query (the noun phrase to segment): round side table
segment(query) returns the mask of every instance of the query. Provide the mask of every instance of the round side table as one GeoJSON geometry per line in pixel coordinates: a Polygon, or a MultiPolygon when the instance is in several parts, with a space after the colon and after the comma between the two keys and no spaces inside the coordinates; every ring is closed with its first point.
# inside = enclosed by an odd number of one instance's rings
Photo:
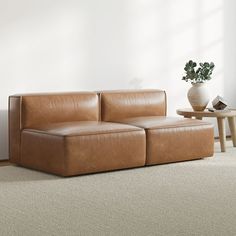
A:
{"type": "Polygon", "coordinates": [[[185,108],[187,109],[177,109],[177,114],[184,116],[186,118],[190,118],[195,117],[195,118],[200,120],[204,117],[215,117],[217,120],[219,135],[221,149],[221,153],[226,151],[226,144],[225,146],[226,140],[225,121],[226,117],[228,120],[229,126],[231,134],[233,145],[235,148],[236,146],[236,123],[235,125],[236,110],[234,109],[230,109],[219,111],[217,111],[211,112],[207,110],[201,111],[194,111],[190,108],[185,108]]]}

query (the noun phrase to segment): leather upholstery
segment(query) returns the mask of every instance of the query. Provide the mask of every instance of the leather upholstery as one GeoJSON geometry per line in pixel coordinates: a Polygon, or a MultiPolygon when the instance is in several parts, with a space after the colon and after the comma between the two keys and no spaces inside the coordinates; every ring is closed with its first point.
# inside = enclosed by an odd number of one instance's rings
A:
{"type": "Polygon", "coordinates": [[[145,166],[146,152],[146,140],[144,130],[137,127],[127,125],[103,122],[70,122],[67,123],[47,125],[38,129],[26,129],[22,132],[21,159],[21,163],[23,166],[48,172],[65,176],[119,169],[141,166],[145,166]]]}
{"type": "Polygon", "coordinates": [[[137,117],[129,118],[122,120],[121,120],[118,122],[128,124],[132,125],[146,129],[168,128],[187,127],[205,125],[209,125],[209,123],[207,122],[194,119],[176,117],[156,116],[150,116],[148,117],[137,117]]]}
{"type": "Polygon", "coordinates": [[[20,146],[21,126],[21,102],[21,98],[19,97],[15,97],[11,96],[9,100],[9,107],[8,109],[9,113],[8,117],[9,121],[9,152],[10,160],[15,163],[18,164],[20,163],[20,146]]]}
{"type": "Polygon", "coordinates": [[[9,150],[10,160],[15,163],[20,163],[20,149],[21,131],[25,128],[29,128],[37,126],[41,124],[45,124],[59,122],[73,121],[88,120],[92,120],[97,121],[99,117],[99,103],[97,94],[92,92],[83,92],[81,93],[72,93],[28,94],[14,95],[9,97],[9,150]]]}
{"type": "Polygon", "coordinates": [[[38,126],[34,129],[24,129],[26,130],[30,130],[34,132],[47,133],[47,134],[68,136],[88,135],[99,134],[103,134],[116,132],[120,132],[134,131],[143,130],[143,129],[133,126],[126,124],[122,124],[109,122],[93,121],[80,121],[78,122],[66,122],[47,124],[38,126]]]}
{"type": "Polygon", "coordinates": [[[101,92],[101,119],[104,121],[118,121],[122,119],[133,117],[146,116],[166,116],[166,95],[164,91],[158,90],[135,90],[133,91],[111,91],[101,92]]]}
{"type": "Polygon", "coordinates": [[[150,165],[157,164],[175,162],[179,161],[197,159],[205,157],[212,156],[214,151],[214,138],[213,125],[206,122],[201,121],[193,119],[184,118],[164,117],[156,117],[154,116],[150,117],[141,117],[125,119],[119,122],[133,125],[146,129],[146,140],[147,150],[146,165],[150,165]]]}
{"type": "Polygon", "coordinates": [[[214,142],[212,125],[202,121],[180,118],[166,118],[166,95],[164,91],[156,90],[136,90],[134,91],[107,91],[97,93],[93,92],[52,94],[38,94],[16,95],[9,97],[9,135],[10,161],[26,167],[60,175],[67,176],[134,167],[202,158],[213,155],[214,142]]]}
{"type": "Polygon", "coordinates": [[[96,93],[90,93],[86,93],[66,94],[38,95],[34,95],[22,96],[22,128],[28,128],[36,126],[34,125],[53,123],[57,122],[78,121],[97,121],[99,117],[99,104],[98,97],[96,93]]]}

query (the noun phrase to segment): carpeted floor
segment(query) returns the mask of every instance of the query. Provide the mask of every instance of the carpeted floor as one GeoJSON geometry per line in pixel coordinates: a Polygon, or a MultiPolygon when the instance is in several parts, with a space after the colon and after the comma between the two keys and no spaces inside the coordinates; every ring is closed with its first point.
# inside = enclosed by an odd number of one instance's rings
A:
{"type": "Polygon", "coordinates": [[[186,162],[98,174],[69,178],[62,178],[13,166],[5,166],[0,168],[0,235],[34,236],[61,235],[94,235],[119,235],[124,236],[135,235],[186,235],[227,236],[236,235],[236,148],[232,148],[232,143],[228,142],[227,153],[220,153],[217,144],[215,157],[202,160],[186,162]]]}

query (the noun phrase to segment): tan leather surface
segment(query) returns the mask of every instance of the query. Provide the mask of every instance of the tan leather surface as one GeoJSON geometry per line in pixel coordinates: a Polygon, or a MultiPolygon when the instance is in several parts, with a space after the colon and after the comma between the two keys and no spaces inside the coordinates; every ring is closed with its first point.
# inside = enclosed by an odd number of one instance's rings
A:
{"type": "Polygon", "coordinates": [[[134,91],[113,91],[101,92],[100,96],[101,102],[101,117],[102,121],[118,121],[122,119],[133,117],[144,116],[166,116],[166,95],[164,91],[158,90],[136,90],[134,91]]]}
{"type": "Polygon", "coordinates": [[[86,92],[81,92],[77,93],[65,93],[43,94],[30,94],[14,95],[9,97],[9,146],[10,160],[15,163],[20,163],[20,138],[21,130],[28,127],[28,128],[33,127],[40,125],[44,125],[50,123],[68,121],[92,120],[97,121],[99,117],[99,102],[98,97],[96,93],[86,92]]]}
{"type": "Polygon", "coordinates": [[[68,167],[68,172],[65,174],[72,175],[89,173],[112,170],[118,169],[122,169],[134,167],[140,167],[145,165],[146,157],[146,139],[144,130],[137,131],[117,133],[103,134],[99,135],[72,137],[68,137],[67,142],[68,158],[66,158],[68,167]]]}
{"type": "Polygon", "coordinates": [[[185,118],[179,117],[175,117],[157,116],[151,116],[147,117],[135,117],[121,120],[118,122],[128,124],[147,129],[167,128],[182,127],[194,126],[197,125],[197,126],[202,125],[209,125],[209,123],[207,122],[194,119],[185,118]]]}
{"type": "Polygon", "coordinates": [[[86,135],[83,129],[84,134],[68,136],[62,132],[62,135],[56,135],[38,132],[31,130],[24,130],[22,133],[22,144],[21,149],[22,153],[21,162],[23,166],[56,174],[64,176],[68,176],[89,173],[104,171],[127,168],[142,166],[144,166],[146,157],[146,139],[144,130],[140,129],[131,131],[129,127],[127,127],[127,132],[124,132],[125,126],[122,126],[122,132],[99,133],[86,135]]]}
{"type": "Polygon", "coordinates": [[[34,129],[25,129],[25,131],[31,131],[50,134],[54,135],[65,136],[87,135],[96,134],[112,133],[117,132],[121,132],[134,131],[141,130],[143,129],[133,126],[132,126],[125,124],[114,123],[110,122],[90,121],[80,121],[78,122],[69,122],[55,123],[38,126],[34,129]]]}
{"type": "Polygon", "coordinates": [[[168,128],[147,130],[147,160],[146,164],[149,165],[181,161],[188,160],[198,159],[206,157],[212,156],[214,152],[214,137],[213,126],[209,124],[209,125],[196,126],[168,128]]]}
{"type": "Polygon", "coordinates": [[[44,134],[33,132],[22,131],[21,144],[21,160],[20,165],[26,167],[33,169],[39,170],[54,174],[61,175],[63,176],[65,172],[65,153],[66,151],[64,142],[65,142],[64,136],[56,136],[44,134]]]}
{"type": "Polygon", "coordinates": [[[213,155],[214,140],[213,135],[213,126],[206,122],[190,119],[166,117],[166,96],[164,91],[154,90],[142,90],[138,91],[109,91],[98,93],[89,93],[43,94],[22,95],[10,96],[9,101],[9,124],[10,160],[23,166],[56,174],[66,176],[112,170],[164,163],[195,159],[213,155]],[[101,119],[107,121],[114,121],[119,123],[103,122],[99,120],[101,110],[101,119]]]}
{"type": "Polygon", "coordinates": [[[21,101],[20,97],[12,97],[9,101],[8,115],[9,123],[8,127],[9,129],[9,157],[11,161],[18,164],[19,162],[20,164],[20,146],[21,126],[20,119],[21,105],[21,101]]]}
{"type": "Polygon", "coordinates": [[[97,121],[99,117],[99,103],[97,93],[79,93],[75,94],[67,93],[63,94],[39,95],[41,94],[33,95],[26,95],[21,97],[22,101],[22,109],[21,113],[22,127],[27,128],[33,127],[37,125],[44,124],[59,122],[74,121],[87,121],[91,120],[97,121]]]}
{"type": "Polygon", "coordinates": [[[204,157],[212,156],[214,151],[214,138],[213,125],[206,122],[193,119],[169,117],[136,117],[138,118],[133,118],[122,120],[120,122],[129,124],[137,126],[145,129],[147,138],[147,160],[146,164],[149,165],[173,162],[203,158],[204,157]]]}

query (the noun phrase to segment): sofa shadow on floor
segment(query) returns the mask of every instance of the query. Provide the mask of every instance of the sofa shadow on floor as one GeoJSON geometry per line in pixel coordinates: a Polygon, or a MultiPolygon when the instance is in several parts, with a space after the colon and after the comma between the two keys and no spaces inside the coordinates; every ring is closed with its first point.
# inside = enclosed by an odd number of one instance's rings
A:
{"type": "Polygon", "coordinates": [[[7,165],[9,166],[4,166],[0,167],[0,185],[4,183],[17,182],[25,182],[30,181],[28,182],[35,181],[43,181],[61,179],[58,176],[44,173],[39,171],[37,171],[14,165],[7,165]]]}
{"type": "Polygon", "coordinates": [[[62,180],[66,180],[78,178],[82,179],[83,178],[92,178],[104,175],[116,174],[120,174],[139,170],[144,169],[148,170],[150,168],[157,168],[163,166],[169,166],[174,165],[178,163],[188,163],[193,162],[198,160],[202,161],[205,159],[195,159],[197,160],[192,160],[176,162],[162,164],[131,168],[114,170],[107,171],[101,172],[78,175],[73,176],[63,177],[37,170],[30,169],[13,164],[8,165],[4,166],[0,166],[0,184],[6,182],[4,183],[11,182],[28,182],[37,181],[58,180],[56,179],[62,180]]]}

